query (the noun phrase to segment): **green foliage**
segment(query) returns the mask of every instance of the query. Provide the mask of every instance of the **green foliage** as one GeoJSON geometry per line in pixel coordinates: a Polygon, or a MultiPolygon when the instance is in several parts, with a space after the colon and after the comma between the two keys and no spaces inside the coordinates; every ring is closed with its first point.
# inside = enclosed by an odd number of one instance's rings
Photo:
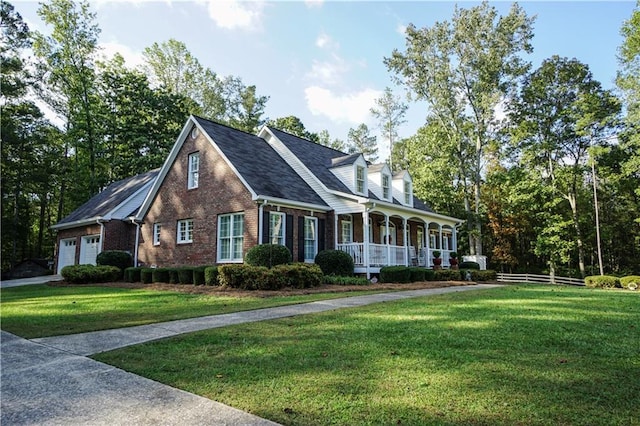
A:
{"type": "Polygon", "coordinates": [[[634,284],[636,289],[640,287],[640,276],[634,276],[636,275],[632,276],[627,276],[620,278],[620,282],[622,287],[625,288],[629,288],[630,284],[634,284]]]}
{"type": "Polygon", "coordinates": [[[425,280],[428,281],[434,281],[435,279],[435,271],[432,269],[425,269],[425,280]]]}
{"type": "Polygon", "coordinates": [[[411,267],[409,268],[410,274],[410,281],[413,282],[419,282],[426,281],[426,268],[418,267],[411,267]]]}
{"type": "Polygon", "coordinates": [[[141,272],[142,268],[140,267],[129,267],[124,270],[124,281],[132,283],[141,281],[141,272]]]}
{"type": "Polygon", "coordinates": [[[100,283],[116,281],[121,278],[122,271],[118,267],[107,265],[101,265],[97,266],[91,265],[70,265],[63,268],[62,267],[61,274],[66,281],[71,283],[80,284],[100,283]]]}
{"type": "Polygon", "coordinates": [[[278,290],[286,287],[297,288],[308,288],[318,286],[322,284],[323,277],[320,268],[316,265],[312,265],[300,263],[293,264],[278,265],[270,269],[262,266],[243,265],[223,265],[218,267],[219,279],[221,286],[246,290],[278,290]]]}
{"type": "Polygon", "coordinates": [[[620,279],[617,277],[604,275],[602,276],[599,275],[595,276],[589,276],[585,277],[585,283],[586,287],[593,288],[621,288],[622,286],[620,279]]]}
{"type": "Polygon", "coordinates": [[[480,265],[476,262],[470,261],[464,261],[459,264],[459,268],[460,270],[465,269],[473,269],[478,270],[480,269],[480,265]]]}
{"type": "Polygon", "coordinates": [[[157,283],[169,283],[170,281],[169,269],[165,268],[154,268],[152,274],[152,282],[157,283]]]}
{"type": "Polygon", "coordinates": [[[344,276],[328,275],[324,275],[323,280],[325,284],[334,285],[341,285],[345,286],[358,285],[369,285],[370,281],[366,278],[360,277],[351,276],[351,277],[344,276]]]}
{"type": "Polygon", "coordinates": [[[410,268],[403,266],[385,266],[380,269],[380,281],[384,283],[406,283],[411,282],[411,276],[412,276],[410,268]]]}
{"type": "MultiPolygon", "coordinates": [[[[398,135],[397,130],[406,120],[404,119],[408,106],[398,97],[394,96],[392,90],[388,87],[386,87],[383,95],[375,101],[376,105],[370,109],[371,114],[376,118],[382,131],[382,135],[389,145],[393,154],[393,147],[396,141],[398,135]]],[[[397,164],[393,162],[393,155],[390,159],[391,163],[390,166],[393,171],[400,170],[397,164]]]]}
{"type": "Polygon", "coordinates": [[[353,258],[348,253],[338,250],[323,250],[317,254],[314,261],[321,269],[324,275],[353,276],[355,268],[353,258]]]}
{"type": "Polygon", "coordinates": [[[146,284],[153,283],[153,272],[155,268],[142,268],[140,272],[141,280],[142,283],[146,284]]]}
{"type": "Polygon", "coordinates": [[[99,265],[108,265],[115,266],[124,271],[127,268],[131,267],[133,264],[133,260],[132,256],[129,252],[117,250],[107,250],[99,253],[96,258],[96,263],[99,265]]]}
{"type": "Polygon", "coordinates": [[[197,267],[193,267],[193,284],[196,285],[204,285],[205,283],[205,271],[207,267],[208,266],[201,266],[197,267]]]}
{"type": "MultiPolygon", "coordinates": [[[[475,270],[470,270],[471,276],[472,281],[478,282],[487,281],[493,281],[497,280],[497,272],[493,270],[475,270]]],[[[466,271],[460,271],[460,280],[466,280],[466,271]]]]}
{"type": "Polygon", "coordinates": [[[219,285],[218,278],[218,267],[216,266],[205,267],[205,284],[209,286],[215,286],[219,285]]]}
{"type": "Polygon", "coordinates": [[[434,270],[434,281],[460,281],[460,270],[440,269],[438,270],[434,270]]]}
{"type": "Polygon", "coordinates": [[[178,278],[178,282],[181,284],[193,284],[193,277],[194,273],[193,272],[194,268],[192,267],[182,267],[177,269],[178,278]]]}
{"type": "Polygon", "coordinates": [[[262,245],[257,245],[249,249],[245,257],[245,263],[254,266],[262,266],[270,268],[277,265],[286,264],[292,262],[292,255],[288,248],[285,246],[274,244],[260,244],[262,245]]]}
{"type": "Polygon", "coordinates": [[[376,136],[370,136],[369,129],[366,124],[362,123],[356,129],[350,128],[348,133],[347,140],[349,144],[349,152],[362,153],[367,161],[374,163],[378,160],[378,153],[377,140],[376,136]]]}

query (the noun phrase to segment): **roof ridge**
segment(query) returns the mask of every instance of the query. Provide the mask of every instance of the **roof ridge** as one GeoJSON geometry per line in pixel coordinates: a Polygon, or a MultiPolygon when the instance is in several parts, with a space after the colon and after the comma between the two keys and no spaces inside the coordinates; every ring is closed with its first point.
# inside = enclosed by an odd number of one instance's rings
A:
{"type": "Polygon", "coordinates": [[[191,114],[195,119],[197,119],[209,122],[213,124],[217,125],[239,132],[252,136],[260,138],[255,133],[251,133],[244,130],[233,127],[229,124],[218,121],[212,119],[208,119],[200,116],[199,115],[191,114]]]}
{"type": "Polygon", "coordinates": [[[352,155],[345,152],[310,140],[294,134],[288,132],[272,126],[269,126],[267,123],[266,127],[296,138],[309,143],[331,150],[344,155],[352,155]]]}

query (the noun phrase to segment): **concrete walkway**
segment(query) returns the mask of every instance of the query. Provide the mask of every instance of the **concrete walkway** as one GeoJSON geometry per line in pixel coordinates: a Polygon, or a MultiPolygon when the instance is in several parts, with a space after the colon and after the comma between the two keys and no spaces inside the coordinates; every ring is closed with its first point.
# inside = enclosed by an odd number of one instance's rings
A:
{"type": "Polygon", "coordinates": [[[418,290],[359,296],[287,306],[181,320],[120,329],[26,340],[5,332],[0,333],[0,342],[2,377],[1,381],[0,424],[13,425],[157,425],[274,425],[274,423],[210,400],[141,377],[85,357],[92,354],[186,333],[236,324],[267,320],[430,295],[501,287],[491,284],[418,290]]]}
{"type": "Polygon", "coordinates": [[[60,281],[63,279],[61,275],[48,275],[36,277],[19,279],[5,280],[0,281],[0,288],[6,288],[19,286],[30,285],[44,284],[51,281],[60,281]]]}

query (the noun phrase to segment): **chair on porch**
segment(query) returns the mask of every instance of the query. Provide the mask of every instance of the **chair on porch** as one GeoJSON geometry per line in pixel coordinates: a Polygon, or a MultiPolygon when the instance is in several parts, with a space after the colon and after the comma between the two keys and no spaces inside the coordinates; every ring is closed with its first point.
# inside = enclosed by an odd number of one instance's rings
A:
{"type": "Polygon", "coordinates": [[[409,253],[410,265],[413,266],[418,266],[418,257],[417,255],[415,246],[409,246],[409,253]]]}

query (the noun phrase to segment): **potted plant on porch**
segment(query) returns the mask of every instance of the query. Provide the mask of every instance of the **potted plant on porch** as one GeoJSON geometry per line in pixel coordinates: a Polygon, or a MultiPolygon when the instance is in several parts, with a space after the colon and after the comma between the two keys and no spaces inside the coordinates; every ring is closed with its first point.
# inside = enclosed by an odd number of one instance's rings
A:
{"type": "Polygon", "coordinates": [[[432,252],[433,256],[433,261],[434,269],[439,269],[441,268],[442,258],[439,256],[441,256],[441,252],[437,250],[435,250],[432,252]]]}
{"type": "Polygon", "coordinates": [[[457,256],[458,258],[458,253],[454,251],[450,253],[450,259],[449,261],[451,269],[458,269],[458,261],[457,256]]]}

